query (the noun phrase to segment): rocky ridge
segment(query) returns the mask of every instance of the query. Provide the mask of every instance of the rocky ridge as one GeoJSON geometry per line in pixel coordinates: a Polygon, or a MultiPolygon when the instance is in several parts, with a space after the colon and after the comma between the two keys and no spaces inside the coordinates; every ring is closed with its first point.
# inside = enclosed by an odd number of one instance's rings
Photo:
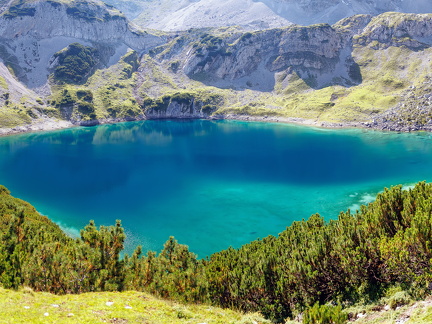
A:
{"type": "Polygon", "coordinates": [[[136,0],[106,0],[125,12],[127,16],[143,27],[155,28],[163,30],[186,30],[190,28],[199,28],[237,25],[250,30],[261,30],[265,28],[286,26],[288,22],[305,26],[320,23],[326,23],[333,24],[344,18],[359,14],[369,14],[374,16],[386,12],[425,13],[432,13],[432,3],[427,0],[414,0],[410,1],[398,0],[305,0],[232,0],[227,1],[203,0],[184,0],[180,1],[166,0],[151,0],[143,2],[136,0]]]}
{"type": "Polygon", "coordinates": [[[124,15],[114,8],[108,7],[101,2],[84,1],[67,2],[53,0],[49,1],[19,2],[10,7],[0,17],[0,27],[1,53],[0,57],[6,64],[10,64],[14,70],[19,80],[32,89],[44,86],[47,82],[49,62],[54,54],[75,41],[91,46],[102,48],[105,54],[104,61],[105,65],[109,65],[117,61],[130,48],[142,53],[164,41],[159,37],[139,30],[130,25],[124,15]]]}

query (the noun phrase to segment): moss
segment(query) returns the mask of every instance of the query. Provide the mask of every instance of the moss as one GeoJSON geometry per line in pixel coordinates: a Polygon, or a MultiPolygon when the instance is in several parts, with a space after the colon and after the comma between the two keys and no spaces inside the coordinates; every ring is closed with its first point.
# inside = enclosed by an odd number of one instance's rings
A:
{"type": "Polygon", "coordinates": [[[173,73],[177,73],[177,72],[179,69],[181,63],[179,63],[181,62],[177,60],[175,61],[170,63],[169,68],[173,73]]]}
{"type": "Polygon", "coordinates": [[[194,97],[191,93],[183,92],[178,92],[171,95],[171,101],[175,101],[179,103],[180,104],[184,104],[188,105],[191,104],[194,98],[194,97]]]}
{"type": "Polygon", "coordinates": [[[138,67],[138,62],[139,58],[136,52],[132,51],[124,55],[117,64],[113,65],[106,69],[97,70],[89,79],[86,84],[86,89],[90,90],[93,96],[92,103],[94,106],[97,118],[133,118],[142,114],[140,104],[136,99],[134,92],[136,85],[136,80],[135,72],[138,67]]]}
{"type": "Polygon", "coordinates": [[[99,20],[96,15],[95,12],[87,8],[84,10],[78,7],[69,7],[66,9],[66,13],[76,18],[85,20],[89,22],[93,22],[99,20]]]}
{"type": "Polygon", "coordinates": [[[77,105],[78,111],[83,114],[86,115],[94,115],[94,110],[95,112],[94,106],[92,103],[84,102],[78,102],[77,105]]]}

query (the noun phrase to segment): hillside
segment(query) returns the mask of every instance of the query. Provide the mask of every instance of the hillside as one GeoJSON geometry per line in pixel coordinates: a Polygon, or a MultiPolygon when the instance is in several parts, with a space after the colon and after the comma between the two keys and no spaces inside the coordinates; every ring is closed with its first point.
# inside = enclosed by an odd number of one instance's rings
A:
{"type": "MultiPolygon", "coordinates": [[[[204,260],[200,260],[183,245],[170,236],[160,253],[149,251],[145,254],[140,246],[130,255],[120,256],[124,246],[125,234],[120,221],[113,226],[98,226],[92,221],[80,231],[80,238],[73,239],[64,234],[57,225],[38,213],[30,204],[11,196],[7,189],[0,185],[0,285],[7,289],[19,289],[26,287],[39,291],[70,295],[69,300],[80,299],[72,294],[124,291],[141,291],[163,298],[189,304],[203,304],[238,310],[247,313],[259,313],[276,323],[283,323],[288,319],[329,316],[342,323],[348,318],[365,318],[364,313],[374,319],[378,312],[388,311],[384,317],[403,318],[415,317],[417,310],[411,303],[430,297],[430,272],[432,259],[431,236],[432,185],[422,182],[407,190],[398,185],[379,194],[375,201],[363,207],[353,215],[350,211],[340,213],[337,219],[327,222],[318,214],[312,215],[309,219],[295,222],[278,235],[256,240],[237,249],[230,248],[213,254],[204,260]]],[[[429,307],[430,302],[418,306],[429,307]]],[[[119,300],[118,307],[125,306],[119,300]]],[[[422,317],[430,316],[429,312],[422,317]]]]}
{"type": "Polygon", "coordinates": [[[230,310],[204,305],[187,305],[158,299],[149,294],[138,292],[126,292],[118,293],[114,292],[94,293],[89,293],[78,295],[66,295],[60,296],[47,293],[35,292],[27,288],[17,291],[0,289],[0,300],[1,314],[0,323],[138,323],[148,323],[157,324],[170,323],[174,324],[182,323],[257,324],[271,323],[257,314],[243,314],[230,310]]]}
{"type": "MultiPolygon", "coordinates": [[[[151,295],[140,292],[111,292],[89,293],[78,295],[55,295],[47,293],[35,292],[27,288],[17,291],[8,290],[0,288],[0,304],[2,317],[0,323],[69,323],[73,322],[86,323],[150,323],[155,324],[170,323],[174,324],[179,323],[238,324],[258,324],[271,323],[257,314],[242,314],[231,310],[203,305],[187,305],[155,298],[151,295]]],[[[379,323],[386,324],[400,323],[411,324],[428,324],[432,315],[432,299],[414,302],[394,310],[389,307],[373,305],[355,308],[360,314],[353,323],[364,324],[375,324],[379,323]]],[[[300,323],[299,321],[287,321],[286,324],[293,324],[300,323]]]]}
{"type": "Polygon", "coordinates": [[[122,10],[129,18],[142,27],[166,30],[186,30],[190,28],[199,28],[238,25],[248,29],[258,30],[266,28],[273,23],[284,23],[288,22],[300,25],[308,25],[320,23],[326,23],[333,24],[344,18],[359,14],[377,15],[385,12],[432,13],[432,2],[425,0],[404,1],[400,0],[370,0],[366,1],[354,0],[234,0],[219,2],[212,0],[184,0],[180,1],[164,0],[149,0],[145,1],[135,0],[130,1],[120,0],[108,0],[107,2],[122,10]],[[191,16],[192,20],[184,19],[191,16]],[[255,10],[259,8],[259,13],[255,10]],[[255,20],[255,24],[250,23],[255,20]]]}
{"type": "Polygon", "coordinates": [[[148,30],[140,30],[113,8],[98,2],[71,2],[56,0],[37,0],[30,2],[18,1],[0,15],[0,37],[3,41],[0,50],[0,132],[5,133],[62,127],[69,125],[92,125],[100,123],[151,118],[228,118],[299,122],[317,125],[343,126],[347,125],[397,130],[409,130],[430,129],[430,54],[432,16],[428,14],[385,13],[375,17],[360,15],[344,19],[333,25],[322,24],[302,27],[296,25],[253,32],[245,32],[235,28],[197,29],[170,34],[148,30]]]}

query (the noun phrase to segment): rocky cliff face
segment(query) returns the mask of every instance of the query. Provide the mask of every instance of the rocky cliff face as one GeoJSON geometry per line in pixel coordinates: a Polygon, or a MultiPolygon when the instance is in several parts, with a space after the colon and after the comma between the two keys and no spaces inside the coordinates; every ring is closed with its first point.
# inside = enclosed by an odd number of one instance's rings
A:
{"type": "Polygon", "coordinates": [[[182,119],[189,118],[206,118],[210,116],[211,111],[206,111],[202,102],[193,100],[187,103],[175,101],[170,101],[166,107],[157,109],[153,108],[148,109],[145,114],[147,118],[152,119],[161,119],[178,118],[182,119]]]}
{"type": "Polygon", "coordinates": [[[231,43],[232,39],[213,38],[209,40],[202,38],[200,42],[194,44],[185,61],[183,70],[189,76],[200,80],[206,83],[218,86],[240,87],[270,91],[274,89],[275,73],[287,70],[295,72],[313,88],[320,88],[333,84],[338,84],[348,86],[360,83],[362,77],[356,72],[358,68],[351,55],[352,47],[350,35],[328,25],[324,24],[308,27],[292,27],[281,29],[276,29],[253,33],[244,33],[231,43]]]}
{"type": "Polygon", "coordinates": [[[0,38],[1,42],[0,55],[4,62],[13,68],[18,78],[30,88],[37,88],[45,85],[49,72],[47,68],[52,55],[70,44],[77,41],[85,45],[101,48],[105,54],[103,62],[107,65],[114,63],[126,52],[128,47],[141,53],[161,43],[162,38],[134,29],[118,10],[108,7],[100,2],[91,2],[81,1],[67,2],[52,0],[47,1],[21,2],[8,8],[0,17],[0,38]]]}
{"type": "Polygon", "coordinates": [[[238,25],[250,30],[259,30],[286,26],[292,23],[302,25],[308,25],[320,23],[326,23],[333,24],[344,18],[359,14],[377,15],[386,12],[427,13],[432,12],[432,2],[428,0],[296,0],[228,0],[224,1],[210,0],[149,0],[144,2],[136,0],[107,0],[108,2],[116,5],[142,26],[165,30],[186,30],[190,28],[196,28],[238,25]],[[141,13],[137,18],[137,12],[141,13]]]}
{"type": "MultiPolygon", "coordinates": [[[[254,32],[240,33],[234,30],[198,31],[181,34],[169,43],[151,52],[151,60],[160,72],[170,76],[170,84],[181,87],[189,84],[204,87],[213,92],[217,89],[227,98],[221,108],[216,111],[215,115],[237,115],[299,117],[327,121],[356,121],[378,119],[379,114],[389,108],[395,107],[409,87],[432,74],[428,57],[431,53],[431,38],[429,33],[432,16],[428,14],[421,15],[392,13],[386,13],[375,17],[368,15],[359,15],[344,19],[333,25],[322,24],[305,27],[295,26],[254,32]]],[[[155,96],[162,95],[152,87],[148,90],[155,96]]]]}
{"type": "MultiPolygon", "coordinates": [[[[30,2],[17,1],[0,14],[0,125],[29,123],[37,119],[54,117],[89,125],[111,120],[130,120],[146,118],[199,118],[233,116],[247,116],[279,118],[302,118],[320,122],[354,122],[380,120],[378,116],[390,108],[397,121],[398,104],[406,93],[413,94],[408,106],[414,107],[418,97],[424,97],[423,90],[410,91],[411,87],[427,89],[416,84],[432,78],[432,64],[429,59],[432,54],[432,15],[387,13],[377,16],[359,15],[344,19],[333,25],[290,26],[253,32],[244,32],[237,28],[204,29],[156,35],[134,29],[122,14],[109,6],[93,1],[38,0],[30,2]]],[[[305,6],[312,3],[305,0],[297,3],[305,6]]]]}
{"type": "Polygon", "coordinates": [[[405,46],[412,49],[419,49],[428,47],[432,45],[432,36],[431,32],[432,28],[432,16],[428,14],[417,15],[413,14],[399,14],[395,20],[395,15],[391,13],[386,13],[372,19],[371,23],[355,38],[355,43],[363,46],[370,45],[376,48],[387,48],[391,46],[405,46]]]}
{"type": "Polygon", "coordinates": [[[306,25],[316,23],[334,23],[346,17],[358,14],[367,14],[376,15],[387,12],[427,13],[432,12],[432,2],[425,0],[415,0],[411,1],[397,0],[299,0],[260,0],[270,8],[285,18],[297,24],[304,24],[306,25]]]}

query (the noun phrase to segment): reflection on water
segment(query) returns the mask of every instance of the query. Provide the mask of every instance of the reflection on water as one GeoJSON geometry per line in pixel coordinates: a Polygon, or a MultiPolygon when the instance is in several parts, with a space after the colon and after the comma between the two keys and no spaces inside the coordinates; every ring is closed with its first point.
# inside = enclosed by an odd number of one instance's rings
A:
{"type": "Polygon", "coordinates": [[[358,130],[326,130],[279,124],[245,122],[189,120],[185,121],[160,120],[145,121],[13,136],[0,139],[0,183],[10,188],[13,194],[30,202],[69,231],[83,227],[91,218],[103,225],[113,224],[117,218],[122,220],[129,237],[127,244],[130,249],[139,243],[150,249],[159,250],[168,236],[173,235],[201,256],[214,252],[232,245],[237,247],[256,238],[280,232],[294,220],[298,220],[318,212],[328,218],[337,217],[339,212],[350,207],[356,209],[360,204],[369,202],[383,187],[401,183],[408,184],[429,179],[432,162],[431,134],[400,134],[358,130]]]}

